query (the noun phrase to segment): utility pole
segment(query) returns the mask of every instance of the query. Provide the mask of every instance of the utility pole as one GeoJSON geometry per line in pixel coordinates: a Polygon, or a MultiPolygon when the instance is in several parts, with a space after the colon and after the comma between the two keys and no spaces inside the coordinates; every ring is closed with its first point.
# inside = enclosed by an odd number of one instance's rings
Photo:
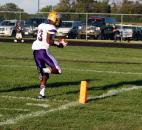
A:
{"type": "Polygon", "coordinates": [[[40,10],[40,0],[38,0],[38,13],[40,10]]]}

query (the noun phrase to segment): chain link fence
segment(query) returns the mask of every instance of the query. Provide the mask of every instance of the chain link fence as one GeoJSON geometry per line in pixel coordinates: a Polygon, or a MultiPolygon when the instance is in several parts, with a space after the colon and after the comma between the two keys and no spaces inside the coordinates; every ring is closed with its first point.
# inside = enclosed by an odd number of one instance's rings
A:
{"type": "MultiPolygon", "coordinates": [[[[88,39],[95,40],[112,40],[117,41],[117,40],[121,41],[126,40],[131,41],[129,40],[140,41],[142,40],[142,15],[138,14],[119,14],[99,13],[77,13],[65,12],[61,12],[63,24],[61,25],[63,26],[58,29],[57,35],[67,37],[65,38],[72,39],[79,39],[90,40],[88,39]]],[[[15,35],[14,30],[15,32],[15,24],[9,25],[3,25],[2,23],[5,21],[13,21],[11,20],[19,21],[17,20],[23,21],[23,31],[24,37],[36,37],[36,31],[37,27],[41,22],[45,22],[47,18],[48,12],[40,12],[36,14],[29,14],[21,12],[7,11],[0,11],[0,37],[6,37],[13,36],[15,35]],[[28,31],[30,32],[25,32],[28,31]]]]}

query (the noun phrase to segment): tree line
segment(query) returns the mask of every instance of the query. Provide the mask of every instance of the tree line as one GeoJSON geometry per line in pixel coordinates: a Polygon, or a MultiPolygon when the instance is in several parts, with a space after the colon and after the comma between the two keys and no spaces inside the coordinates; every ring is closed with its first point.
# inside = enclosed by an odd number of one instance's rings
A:
{"type": "MultiPolygon", "coordinates": [[[[41,10],[40,8],[40,12],[48,12],[54,9],[55,10],[61,12],[71,12],[88,13],[105,13],[128,14],[141,14],[142,12],[142,0],[136,1],[136,2],[128,0],[122,0],[122,2],[121,3],[115,2],[110,4],[110,1],[108,0],[60,0],[60,2],[56,5],[53,7],[49,5],[44,7],[41,10]]],[[[4,5],[0,5],[0,11],[15,11],[24,12],[24,10],[18,7],[16,4],[12,3],[8,3],[4,5]]],[[[0,13],[0,18],[8,18],[12,17],[11,14],[10,14],[3,12],[4,13],[0,13]]],[[[29,17],[30,14],[26,13],[25,12],[23,17],[29,17]]],[[[17,16],[15,15],[15,17],[19,17],[17,16]]]]}
{"type": "MultiPolygon", "coordinates": [[[[62,12],[72,12],[89,13],[110,13],[127,14],[141,14],[142,12],[142,0],[136,1],[137,2],[130,0],[122,0],[122,2],[112,2],[111,5],[109,0],[98,0],[100,1],[94,0],[60,0],[60,2],[53,8],[57,11],[62,12]]],[[[39,11],[47,12],[50,11],[53,7],[49,6],[47,6],[43,8],[39,11]]]]}
{"type": "MultiPolygon", "coordinates": [[[[122,2],[120,3],[115,2],[110,4],[109,1],[110,0],[60,0],[60,2],[56,5],[53,7],[49,5],[44,7],[41,9],[39,10],[42,12],[48,12],[52,10],[54,7],[54,10],[61,12],[72,12],[89,13],[112,13],[129,14],[141,14],[142,12],[142,0],[136,1],[137,2],[130,0],[122,0],[122,2]]],[[[24,12],[24,10],[18,7],[16,4],[12,3],[8,3],[4,5],[0,5],[0,11],[19,11],[24,12]]]]}

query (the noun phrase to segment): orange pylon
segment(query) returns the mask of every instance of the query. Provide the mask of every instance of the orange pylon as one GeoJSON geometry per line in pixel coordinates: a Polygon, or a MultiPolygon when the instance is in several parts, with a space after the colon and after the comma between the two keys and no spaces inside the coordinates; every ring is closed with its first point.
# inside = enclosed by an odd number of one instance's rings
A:
{"type": "Polygon", "coordinates": [[[88,89],[88,82],[86,81],[81,81],[80,92],[79,103],[83,104],[87,103],[88,89]]]}

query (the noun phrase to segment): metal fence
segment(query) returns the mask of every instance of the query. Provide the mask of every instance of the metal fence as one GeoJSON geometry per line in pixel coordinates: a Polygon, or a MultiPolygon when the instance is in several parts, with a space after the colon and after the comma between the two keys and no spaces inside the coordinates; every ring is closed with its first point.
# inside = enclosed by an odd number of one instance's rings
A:
{"type": "MultiPolygon", "coordinates": [[[[116,40],[116,36],[115,31],[116,29],[119,30],[120,41],[127,40],[142,40],[142,15],[140,14],[120,14],[100,13],[81,13],[61,12],[63,22],[66,21],[80,21],[80,24],[78,24],[78,27],[69,27],[69,32],[64,32],[64,29],[60,30],[59,34],[60,32],[68,38],[75,39],[80,39],[89,40],[87,39],[96,40],[116,40]],[[115,22],[109,22],[105,21],[102,26],[97,26],[93,23],[97,22],[96,18],[92,23],[89,22],[89,18],[96,16],[94,17],[104,18],[108,18],[115,19],[115,22]],[[73,32],[75,36],[73,38],[73,32]]],[[[36,14],[28,14],[23,12],[5,11],[0,11],[0,22],[4,20],[14,20],[12,19],[21,20],[27,20],[33,18],[47,18],[48,12],[39,12],[36,14]]],[[[2,37],[3,36],[1,31],[3,31],[2,27],[0,25],[0,37],[2,37]]]]}

